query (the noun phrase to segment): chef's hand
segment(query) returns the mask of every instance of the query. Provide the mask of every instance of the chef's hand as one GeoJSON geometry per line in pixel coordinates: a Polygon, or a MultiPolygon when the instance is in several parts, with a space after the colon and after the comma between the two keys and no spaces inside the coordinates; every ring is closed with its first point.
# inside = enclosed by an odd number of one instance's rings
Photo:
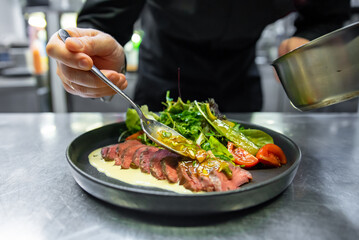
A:
{"type": "Polygon", "coordinates": [[[309,42],[310,41],[304,38],[298,37],[292,37],[290,38],[285,40],[281,42],[281,43],[278,49],[278,55],[281,56],[303,45],[309,42]]]}
{"type": "Polygon", "coordinates": [[[116,85],[121,89],[127,88],[127,81],[125,75],[120,73],[125,63],[125,58],[123,48],[114,38],[107,34],[97,30],[92,29],[70,28],[66,29],[71,37],[67,38],[65,43],[60,39],[56,33],[51,37],[46,47],[47,54],[56,60],[57,64],[57,73],[61,80],[66,91],[72,94],[87,98],[95,98],[114,95],[115,92],[90,71],[91,67],[94,65],[116,85]]]}

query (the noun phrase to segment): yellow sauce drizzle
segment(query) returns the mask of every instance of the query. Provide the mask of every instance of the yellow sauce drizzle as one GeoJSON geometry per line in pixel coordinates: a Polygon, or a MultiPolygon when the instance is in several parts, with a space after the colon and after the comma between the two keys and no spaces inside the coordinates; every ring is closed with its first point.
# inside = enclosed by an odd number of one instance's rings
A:
{"type": "Polygon", "coordinates": [[[179,152],[183,155],[189,157],[189,158],[198,160],[200,162],[204,161],[207,157],[207,155],[206,151],[202,149],[193,142],[191,140],[187,139],[182,136],[178,135],[176,136],[172,136],[172,134],[163,130],[162,130],[158,132],[157,133],[159,137],[158,140],[159,140],[166,145],[175,150],[179,152]]]}

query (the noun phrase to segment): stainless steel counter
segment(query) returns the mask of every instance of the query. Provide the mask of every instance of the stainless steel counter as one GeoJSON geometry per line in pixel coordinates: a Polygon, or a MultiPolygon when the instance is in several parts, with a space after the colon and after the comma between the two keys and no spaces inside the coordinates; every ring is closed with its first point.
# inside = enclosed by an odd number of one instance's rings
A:
{"type": "Polygon", "coordinates": [[[66,148],[75,137],[88,130],[110,123],[124,120],[124,114],[97,114],[93,113],[61,114],[0,114],[0,149],[3,156],[0,162],[0,239],[157,239],[243,239],[359,239],[359,114],[299,113],[277,113],[227,114],[228,117],[262,125],[282,133],[289,137],[299,145],[303,155],[301,163],[294,181],[287,190],[274,199],[259,206],[241,211],[223,215],[200,217],[190,217],[156,216],[112,206],[89,195],[80,188],[72,177],[65,155],[66,148]]]}

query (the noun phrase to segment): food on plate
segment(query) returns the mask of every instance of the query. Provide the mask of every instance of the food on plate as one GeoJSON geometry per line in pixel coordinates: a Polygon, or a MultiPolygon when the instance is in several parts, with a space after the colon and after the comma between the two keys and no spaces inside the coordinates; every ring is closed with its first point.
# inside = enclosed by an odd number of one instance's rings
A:
{"type": "Polygon", "coordinates": [[[285,154],[279,146],[275,145],[271,136],[259,129],[247,129],[235,122],[228,120],[219,110],[217,105],[213,99],[203,102],[191,101],[183,102],[181,98],[176,101],[170,98],[168,92],[166,97],[165,110],[157,114],[149,111],[146,105],[140,108],[148,118],[152,118],[172,128],[184,137],[172,136],[167,132],[160,132],[161,140],[178,151],[186,153],[186,157],[170,151],[157,145],[146,136],[141,129],[139,116],[135,110],[129,109],[126,115],[126,122],[127,130],[121,133],[119,137],[119,143],[103,147],[101,153],[103,161],[115,163],[113,168],[128,169],[137,169],[144,174],[148,174],[159,180],[179,185],[193,192],[205,192],[234,190],[253,179],[249,169],[279,167],[287,162],[285,154]]]}
{"type": "Polygon", "coordinates": [[[165,149],[160,149],[156,147],[146,145],[137,140],[127,140],[124,142],[104,147],[101,150],[102,157],[107,161],[114,161],[114,165],[123,169],[134,168],[139,168],[142,173],[150,174],[158,180],[166,180],[172,183],[178,183],[188,189],[195,192],[202,191],[222,191],[233,190],[252,179],[252,175],[247,171],[238,166],[235,166],[217,158],[210,159],[200,162],[190,158],[186,158],[178,154],[165,149]]]}

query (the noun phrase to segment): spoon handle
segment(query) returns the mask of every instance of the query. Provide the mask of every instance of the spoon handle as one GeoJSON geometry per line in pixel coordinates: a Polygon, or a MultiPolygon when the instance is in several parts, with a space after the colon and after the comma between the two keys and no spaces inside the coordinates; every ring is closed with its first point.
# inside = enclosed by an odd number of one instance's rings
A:
{"type": "Polygon", "coordinates": [[[91,69],[91,73],[92,72],[97,76],[104,82],[123,97],[137,110],[137,108],[139,108],[137,104],[133,102],[131,98],[119,88],[106,77],[94,64],[91,69]]]}
{"type": "MultiPolygon", "coordinates": [[[[132,99],[125,93],[113,83],[94,65],[93,65],[91,69],[91,73],[92,72],[98,77],[115,91],[128,101],[134,108],[140,116],[142,119],[144,116],[138,105],[132,101],[132,99]]],[[[68,37],[70,37],[69,33],[65,30],[64,29],[60,29],[58,32],[58,35],[63,42],[65,42],[68,37]]]]}

